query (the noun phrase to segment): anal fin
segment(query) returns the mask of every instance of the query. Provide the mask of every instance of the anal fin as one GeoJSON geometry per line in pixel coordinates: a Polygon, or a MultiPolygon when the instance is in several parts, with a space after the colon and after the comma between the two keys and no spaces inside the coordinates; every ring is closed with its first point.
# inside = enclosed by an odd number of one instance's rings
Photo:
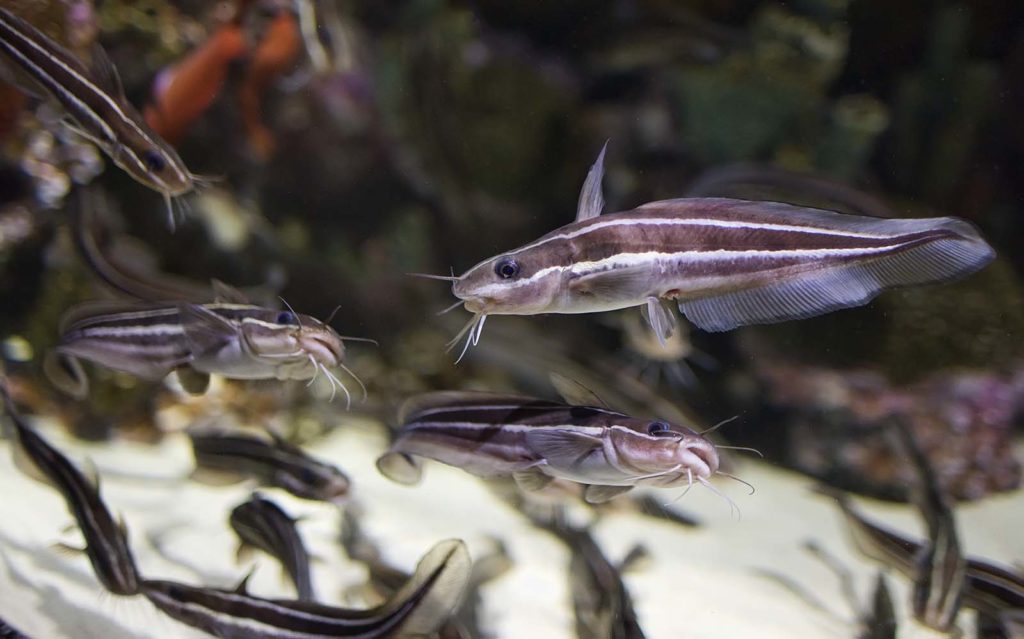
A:
{"type": "Polygon", "coordinates": [[[544,489],[553,481],[552,477],[546,474],[538,467],[534,467],[529,469],[518,471],[513,473],[513,478],[518,487],[523,490],[529,492],[536,492],[544,489]]]}
{"type": "Polygon", "coordinates": [[[657,337],[660,343],[664,346],[667,339],[675,332],[677,325],[677,319],[675,313],[660,299],[656,297],[651,297],[647,299],[647,304],[641,307],[641,312],[645,320],[657,337]]]}
{"type": "MultiPolygon", "coordinates": [[[[745,325],[773,323],[811,317],[840,309],[863,305],[888,288],[944,281],[960,277],[977,270],[992,260],[994,253],[982,240],[969,237],[936,239],[867,260],[835,264],[756,284],[748,288],[735,289],[694,299],[680,299],[679,309],[693,324],[706,331],[726,331],[745,325]]],[[[950,223],[952,229],[967,233],[964,229],[950,223]]]]}
{"type": "Polygon", "coordinates": [[[633,486],[595,485],[588,485],[584,492],[584,499],[587,503],[594,504],[599,504],[604,503],[631,490],[633,486]]]}

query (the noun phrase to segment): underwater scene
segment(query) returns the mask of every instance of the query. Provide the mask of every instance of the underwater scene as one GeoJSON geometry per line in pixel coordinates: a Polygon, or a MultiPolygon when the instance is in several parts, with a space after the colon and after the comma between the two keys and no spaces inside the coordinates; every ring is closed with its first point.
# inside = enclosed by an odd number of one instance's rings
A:
{"type": "Polygon", "coordinates": [[[587,639],[1024,637],[1024,284],[1024,5],[1017,0],[888,2],[881,0],[362,0],[0,0],[0,638],[289,638],[587,639]]]}

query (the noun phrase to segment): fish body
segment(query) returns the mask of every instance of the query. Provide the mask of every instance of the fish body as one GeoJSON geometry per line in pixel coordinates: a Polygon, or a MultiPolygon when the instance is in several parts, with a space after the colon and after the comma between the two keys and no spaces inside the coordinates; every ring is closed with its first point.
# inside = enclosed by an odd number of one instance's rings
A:
{"type": "MultiPolygon", "coordinates": [[[[870,521],[855,509],[847,495],[829,490],[828,494],[835,497],[844,515],[856,546],[865,555],[895,569],[910,579],[917,579],[920,571],[920,559],[927,545],[870,521]]],[[[963,606],[995,616],[1012,611],[1024,611],[1024,575],[977,558],[967,558],[962,600],[963,606]]]]}
{"type": "Polygon", "coordinates": [[[467,582],[471,564],[465,545],[460,540],[447,540],[439,543],[422,558],[413,576],[383,605],[366,610],[351,610],[305,601],[261,599],[244,592],[195,587],[170,581],[147,580],[142,583],[143,593],[156,607],[177,620],[223,639],[306,639],[351,638],[368,639],[428,636],[439,627],[458,605],[467,582]]]}
{"type": "MultiPolygon", "coordinates": [[[[332,328],[309,316],[244,304],[224,303],[195,304],[180,302],[155,304],[120,302],[90,302],[72,309],[63,321],[60,340],[53,352],[65,358],[78,358],[149,380],[159,380],[175,369],[187,368],[204,376],[214,373],[233,379],[311,379],[323,370],[333,383],[341,384],[327,369],[341,365],[345,347],[340,337],[332,328]]],[[[76,394],[84,394],[85,378],[78,371],[73,374],[80,389],[71,389],[76,394]]]]}
{"type": "Polygon", "coordinates": [[[28,636],[22,633],[6,622],[0,619],[0,639],[29,639],[28,636]]]}
{"type": "Polygon", "coordinates": [[[32,476],[51,485],[60,492],[79,526],[86,541],[86,553],[97,577],[106,589],[113,594],[126,596],[138,594],[141,581],[123,524],[116,521],[100,497],[98,485],[88,479],[61,453],[47,442],[17,414],[10,399],[3,391],[8,413],[13,423],[17,448],[15,453],[17,464],[32,476]]]}
{"type": "Polygon", "coordinates": [[[0,53],[54,98],[77,124],[76,129],[95,143],[121,168],[139,182],[163,194],[169,205],[170,198],[192,191],[196,177],[189,172],[177,153],[149,127],[125,96],[115,69],[98,46],[93,51],[93,68],[87,68],[77,57],[27,22],[6,9],[0,7],[0,53]]]}
{"type": "Polygon", "coordinates": [[[573,594],[577,636],[584,639],[644,639],[645,635],[641,626],[629,592],[622,578],[622,567],[612,564],[588,530],[564,527],[555,531],[571,550],[570,571],[570,590],[573,594]]]}
{"type": "Polygon", "coordinates": [[[511,475],[525,488],[539,488],[556,477],[588,485],[587,501],[604,501],[637,485],[671,487],[705,481],[718,470],[719,459],[715,447],[693,430],[663,421],[636,418],[599,406],[579,406],[521,396],[466,392],[439,392],[411,399],[404,412],[402,428],[388,452],[378,462],[378,468],[387,476],[404,483],[413,483],[420,478],[412,456],[428,457],[484,477],[511,475]]]}
{"type": "Polygon", "coordinates": [[[591,313],[642,306],[657,335],[671,335],[676,319],[661,307],[662,300],[674,301],[690,322],[707,331],[724,331],[751,324],[764,324],[809,317],[866,303],[885,289],[955,279],[979,269],[992,260],[995,254],[970,223],[954,218],[880,219],[776,203],[717,198],[676,199],[649,203],[632,210],[601,215],[600,181],[603,171],[603,151],[583,186],[577,220],[521,247],[484,260],[453,281],[452,292],[475,317],[465,330],[475,344],[481,329],[469,330],[491,314],[591,313]]]}
{"type": "Polygon", "coordinates": [[[300,498],[323,501],[336,501],[347,495],[350,485],[348,477],[339,469],[309,456],[299,448],[275,437],[271,439],[238,433],[230,433],[217,431],[203,432],[189,432],[197,469],[216,472],[239,474],[256,478],[266,485],[279,487],[300,498]]]}
{"type": "Polygon", "coordinates": [[[300,600],[311,601],[316,599],[312,585],[308,553],[295,525],[295,521],[274,502],[254,493],[249,500],[234,508],[229,516],[229,523],[244,546],[254,547],[262,550],[278,560],[286,570],[293,582],[300,600]]]}
{"type": "Polygon", "coordinates": [[[159,303],[171,300],[249,304],[272,305],[280,300],[277,296],[277,289],[272,286],[260,286],[243,291],[218,280],[205,284],[170,275],[148,272],[142,273],[128,265],[117,263],[105,254],[113,243],[102,231],[97,212],[108,206],[108,202],[96,188],[76,188],[71,202],[75,247],[79,256],[94,275],[116,293],[141,301],[159,303]]]}

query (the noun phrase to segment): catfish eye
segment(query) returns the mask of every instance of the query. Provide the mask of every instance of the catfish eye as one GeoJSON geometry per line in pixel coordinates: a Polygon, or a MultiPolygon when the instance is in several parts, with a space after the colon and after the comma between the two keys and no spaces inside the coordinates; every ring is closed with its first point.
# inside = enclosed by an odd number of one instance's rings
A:
{"type": "Polygon", "coordinates": [[[280,324],[291,325],[297,325],[297,319],[295,314],[289,311],[281,311],[277,316],[276,323],[280,324]]]}
{"type": "Polygon", "coordinates": [[[497,262],[494,269],[495,273],[502,279],[510,279],[518,275],[520,271],[520,268],[518,262],[512,258],[504,258],[497,262]]]}
{"type": "Polygon", "coordinates": [[[156,172],[162,171],[166,167],[166,163],[164,159],[159,153],[154,150],[148,150],[143,153],[142,159],[149,170],[156,172]]]}
{"type": "Polygon", "coordinates": [[[666,433],[670,431],[670,426],[666,422],[660,421],[653,421],[647,425],[647,431],[649,435],[656,436],[666,433]]]}

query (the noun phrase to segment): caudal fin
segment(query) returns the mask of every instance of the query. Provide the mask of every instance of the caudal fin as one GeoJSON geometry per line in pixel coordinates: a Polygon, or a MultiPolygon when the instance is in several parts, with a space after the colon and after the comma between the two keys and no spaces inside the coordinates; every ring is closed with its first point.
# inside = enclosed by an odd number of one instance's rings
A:
{"type": "Polygon", "coordinates": [[[465,545],[461,540],[451,539],[437,543],[420,561],[415,572],[409,579],[379,610],[386,615],[396,618],[395,632],[387,636],[402,637],[418,637],[432,635],[452,615],[461,601],[469,580],[472,563],[465,545]]]}

